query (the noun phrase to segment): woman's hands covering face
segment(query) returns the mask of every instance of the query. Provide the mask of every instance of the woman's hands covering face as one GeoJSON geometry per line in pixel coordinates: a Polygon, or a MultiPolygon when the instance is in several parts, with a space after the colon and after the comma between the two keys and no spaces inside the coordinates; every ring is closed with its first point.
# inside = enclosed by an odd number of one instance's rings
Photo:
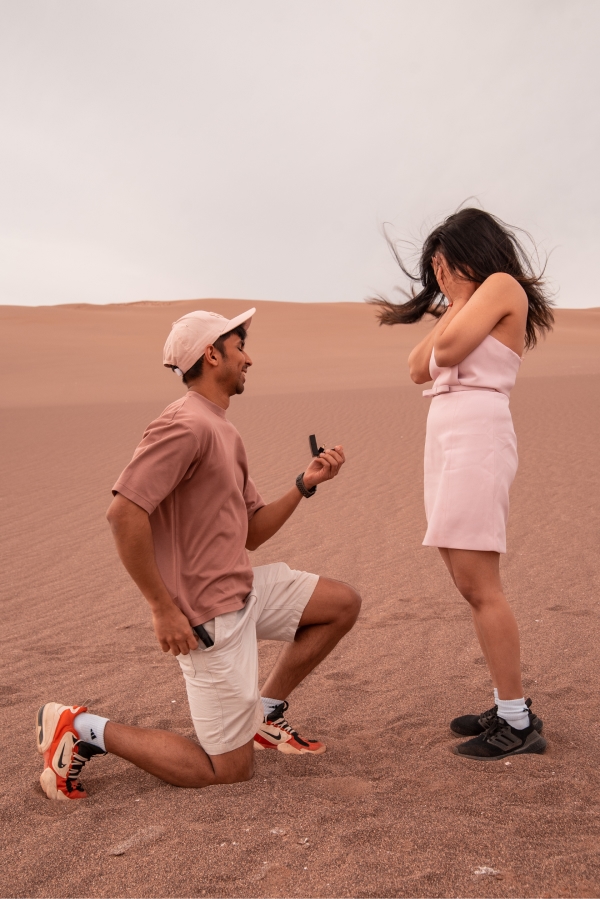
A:
{"type": "Polygon", "coordinates": [[[455,313],[466,304],[479,285],[476,281],[470,281],[451,269],[442,253],[438,252],[432,256],[431,264],[440,290],[446,298],[450,307],[454,306],[455,313]]]}

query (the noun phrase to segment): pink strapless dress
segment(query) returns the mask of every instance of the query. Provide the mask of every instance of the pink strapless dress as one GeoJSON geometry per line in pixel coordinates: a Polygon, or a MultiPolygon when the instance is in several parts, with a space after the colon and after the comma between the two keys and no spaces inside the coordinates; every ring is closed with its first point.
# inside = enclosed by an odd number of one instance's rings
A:
{"type": "Polygon", "coordinates": [[[489,334],[458,366],[439,368],[432,351],[430,370],[435,385],[423,395],[433,397],[428,416],[425,447],[425,507],[428,525],[423,545],[506,553],[506,529],[509,507],[509,489],[516,474],[518,463],[516,438],[509,406],[509,396],[521,363],[521,357],[489,334]]]}

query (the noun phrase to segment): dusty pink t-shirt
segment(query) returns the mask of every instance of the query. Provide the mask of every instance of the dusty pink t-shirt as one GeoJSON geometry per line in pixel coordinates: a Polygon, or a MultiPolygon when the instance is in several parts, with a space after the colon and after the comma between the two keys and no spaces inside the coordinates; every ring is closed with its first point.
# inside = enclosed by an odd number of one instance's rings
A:
{"type": "Polygon", "coordinates": [[[131,460],[112,489],[149,512],[158,569],[171,596],[193,625],[200,624],[218,615],[242,608],[251,589],[253,577],[249,557],[245,547],[249,520],[264,503],[248,473],[246,453],[239,433],[227,419],[224,410],[192,390],[171,405],[146,430],[131,460]]]}

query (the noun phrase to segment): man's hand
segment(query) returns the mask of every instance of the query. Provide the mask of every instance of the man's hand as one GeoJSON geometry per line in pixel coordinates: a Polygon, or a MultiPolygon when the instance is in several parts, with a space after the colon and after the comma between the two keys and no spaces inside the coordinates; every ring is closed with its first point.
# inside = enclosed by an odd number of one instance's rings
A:
{"type": "Polygon", "coordinates": [[[152,615],[154,630],[163,652],[170,652],[176,656],[180,654],[188,654],[190,650],[195,650],[198,646],[198,640],[194,633],[188,620],[173,602],[169,608],[169,606],[152,611],[152,615]]]}
{"type": "Polygon", "coordinates": [[[310,464],[304,474],[303,480],[307,489],[311,489],[315,486],[333,478],[339,473],[341,467],[345,461],[345,457],[342,445],[338,445],[332,449],[326,450],[318,456],[313,458],[310,464]]]}

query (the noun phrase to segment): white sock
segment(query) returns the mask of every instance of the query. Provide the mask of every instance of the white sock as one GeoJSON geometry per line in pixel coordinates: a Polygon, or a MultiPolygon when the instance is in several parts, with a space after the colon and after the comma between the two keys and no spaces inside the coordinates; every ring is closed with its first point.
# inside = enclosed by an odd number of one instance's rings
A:
{"type": "Polygon", "coordinates": [[[76,731],[81,740],[90,744],[98,747],[104,751],[106,751],[104,740],[104,729],[109,719],[89,713],[81,713],[75,717],[73,724],[76,731]]]}
{"type": "Polygon", "coordinates": [[[266,697],[261,697],[262,705],[263,705],[264,717],[266,718],[277,706],[282,704],[283,700],[270,698],[266,697]]]}
{"type": "Polygon", "coordinates": [[[515,729],[525,729],[529,724],[529,713],[523,697],[519,699],[509,700],[497,699],[498,710],[497,714],[515,729]]]}
{"type": "Polygon", "coordinates": [[[498,696],[498,692],[497,688],[494,687],[493,689],[494,697],[494,703],[497,705],[499,697],[498,696]]]}

